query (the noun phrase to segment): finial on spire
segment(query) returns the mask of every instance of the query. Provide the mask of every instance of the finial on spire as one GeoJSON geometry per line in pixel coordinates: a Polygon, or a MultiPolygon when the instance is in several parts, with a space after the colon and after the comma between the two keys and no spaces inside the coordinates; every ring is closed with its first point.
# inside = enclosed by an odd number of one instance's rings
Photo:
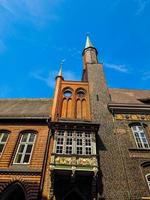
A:
{"type": "Polygon", "coordinates": [[[94,49],[94,47],[91,41],[90,40],[89,34],[87,32],[86,42],[85,49],[91,47],[93,47],[94,49]]]}

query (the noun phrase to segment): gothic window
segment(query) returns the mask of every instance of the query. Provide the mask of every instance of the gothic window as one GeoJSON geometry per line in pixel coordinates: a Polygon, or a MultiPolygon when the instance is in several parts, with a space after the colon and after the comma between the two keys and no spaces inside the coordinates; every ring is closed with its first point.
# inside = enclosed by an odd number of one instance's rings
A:
{"type": "Polygon", "coordinates": [[[63,95],[62,105],[61,116],[63,118],[71,118],[72,116],[72,96],[73,90],[71,88],[68,88],[64,89],[62,93],[63,95]]]}
{"type": "Polygon", "coordinates": [[[141,148],[147,149],[149,148],[149,144],[145,134],[145,129],[143,125],[139,124],[132,124],[131,127],[135,140],[137,147],[143,149],[141,148]]]}
{"type": "Polygon", "coordinates": [[[33,149],[34,144],[35,142],[36,134],[31,132],[24,132],[26,133],[22,133],[19,144],[15,157],[14,164],[28,164],[30,161],[33,149]]]}
{"type": "Polygon", "coordinates": [[[0,132],[0,157],[2,155],[5,145],[6,145],[9,134],[7,131],[4,131],[0,132]]]}
{"type": "Polygon", "coordinates": [[[77,91],[77,95],[79,98],[83,98],[85,95],[85,91],[82,89],[78,89],[77,91]]]}
{"type": "Polygon", "coordinates": [[[83,132],[78,132],[64,131],[60,131],[56,133],[56,153],[61,154],[73,154],[84,155],[88,155],[95,154],[94,150],[95,148],[93,147],[97,145],[94,142],[92,145],[92,137],[96,137],[94,135],[89,133],[83,132]]]}
{"type": "Polygon", "coordinates": [[[70,89],[66,89],[64,92],[64,97],[68,97],[67,98],[72,96],[72,93],[70,89]]]}
{"type": "Polygon", "coordinates": [[[86,119],[87,117],[87,104],[85,96],[86,98],[86,91],[84,89],[80,88],[78,88],[76,92],[77,99],[76,102],[76,118],[79,119],[86,119]]]}
{"type": "Polygon", "coordinates": [[[146,176],[146,180],[150,191],[150,174],[147,174],[146,176]]]}

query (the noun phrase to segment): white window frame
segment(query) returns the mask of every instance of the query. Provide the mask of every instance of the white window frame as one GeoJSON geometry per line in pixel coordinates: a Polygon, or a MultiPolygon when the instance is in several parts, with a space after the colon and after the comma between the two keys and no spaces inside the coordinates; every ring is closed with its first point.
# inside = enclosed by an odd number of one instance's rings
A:
{"type": "Polygon", "coordinates": [[[24,134],[23,132],[19,141],[19,143],[15,156],[13,164],[30,164],[31,158],[32,156],[35,143],[37,134],[33,132],[24,132],[24,134]],[[26,154],[27,154],[26,152],[28,145],[32,145],[31,153],[30,154],[29,161],[27,162],[23,162],[24,159],[26,154]],[[22,153],[22,156],[20,162],[15,162],[18,154],[20,152],[18,152],[21,145],[25,145],[24,149],[22,153]],[[32,134],[33,134],[35,135],[34,140],[33,142],[29,142],[29,139],[32,134]],[[25,134],[28,134],[26,142],[22,142],[22,139],[25,134]]]}
{"type": "Polygon", "coordinates": [[[9,132],[5,131],[1,131],[0,134],[2,134],[0,138],[0,144],[4,144],[4,146],[1,153],[0,154],[0,158],[2,156],[6,146],[9,136],[9,132]],[[4,134],[8,134],[7,138],[5,142],[2,142],[2,137],[3,139],[4,134]]]}
{"type": "Polygon", "coordinates": [[[135,124],[131,125],[131,129],[133,133],[134,138],[137,146],[139,149],[149,149],[150,148],[146,135],[144,127],[140,124],[136,124],[134,125],[135,124]],[[138,134],[139,143],[138,144],[137,138],[135,134],[138,134]],[[141,136],[141,133],[145,134],[144,135],[144,137],[141,136]],[[144,138],[146,142],[144,144],[143,139],[144,138]],[[136,127],[136,129],[135,131],[133,127],[136,127]],[[141,127],[142,130],[141,131],[139,127],[141,127]],[[140,143],[141,147],[139,145],[140,143]],[[147,147],[144,146],[147,145],[147,147]]]}
{"type": "Polygon", "coordinates": [[[148,177],[150,177],[150,174],[146,174],[145,178],[146,176],[146,181],[149,189],[150,191],[150,180],[148,180],[148,177]]]}
{"type": "Polygon", "coordinates": [[[87,132],[79,131],[59,131],[55,132],[55,139],[54,152],[57,154],[74,155],[74,154],[79,155],[96,155],[96,144],[95,135],[96,134],[87,132]],[[67,145],[67,139],[69,138],[70,139],[72,137],[72,152],[71,154],[67,153],[66,152],[66,148],[67,146],[70,147],[71,145],[67,145]],[[63,138],[63,144],[57,144],[57,141],[59,138],[63,138]],[[82,149],[82,153],[78,154],[80,153],[77,154],[77,147],[81,147],[82,149]],[[57,148],[58,146],[62,146],[62,152],[60,153],[58,153],[57,148]],[[91,154],[87,154],[86,152],[86,148],[90,148],[91,150],[91,154]],[[77,142],[78,139],[81,139],[82,141],[82,145],[78,145],[77,142]],[[87,140],[89,139],[91,144],[90,145],[86,145],[86,138],[87,140]],[[59,132],[64,132],[64,136],[59,136],[59,132]],[[67,135],[68,133],[72,133],[72,136],[71,136],[67,135]],[[90,137],[86,137],[86,134],[90,135],[88,136],[90,137]],[[78,136],[78,134],[81,134],[81,136],[78,136]]]}

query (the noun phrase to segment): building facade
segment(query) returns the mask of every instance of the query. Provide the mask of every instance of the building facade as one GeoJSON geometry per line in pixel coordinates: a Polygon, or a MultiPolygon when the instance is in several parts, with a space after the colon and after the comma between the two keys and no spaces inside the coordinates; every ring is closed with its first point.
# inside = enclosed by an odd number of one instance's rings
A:
{"type": "Polygon", "coordinates": [[[114,200],[131,200],[150,199],[150,90],[132,90],[126,89],[108,88],[103,71],[103,66],[98,60],[98,51],[92,44],[88,36],[82,55],[83,59],[83,72],[81,81],[66,81],[63,76],[61,67],[56,80],[55,90],[53,99],[0,99],[0,199],[5,200],[14,200],[18,199],[25,200],[114,200]]]}

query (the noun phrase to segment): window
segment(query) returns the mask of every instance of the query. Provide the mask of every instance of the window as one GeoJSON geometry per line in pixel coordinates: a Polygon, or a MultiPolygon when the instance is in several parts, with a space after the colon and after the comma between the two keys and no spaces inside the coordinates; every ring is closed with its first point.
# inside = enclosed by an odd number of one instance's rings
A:
{"type": "Polygon", "coordinates": [[[7,132],[0,132],[0,157],[2,154],[7,141],[9,133],[7,132]]]}
{"type": "Polygon", "coordinates": [[[64,91],[64,96],[67,97],[71,97],[72,96],[72,92],[68,89],[64,91]]]}
{"type": "Polygon", "coordinates": [[[148,149],[149,147],[149,145],[146,137],[144,128],[143,126],[139,124],[140,125],[132,125],[131,128],[137,145],[137,147],[143,149],[141,148],[148,149]]]}
{"type": "MultiPolygon", "coordinates": [[[[56,153],[61,154],[71,154],[86,155],[90,155],[95,153],[93,148],[92,150],[92,146],[92,137],[94,137],[94,134],[82,132],[78,132],[64,131],[60,131],[56,133],[56,153]]],[[[93,144],[94,145],[96,145],[97,144],[93,144]]]]}
{"type": "Polygon", "coordinates": [[[35,142],[36,134],[34,133],[23,133],[21,136],[20,142],[18,147],[14,162],[15,163],[26,164],[30,162],[31,154],[32,156],[33,146],[35,142]]]}
{"type": "Polygon", "coordinates": [[[85,91],[82,89],[78,89],[77,92],[77,96],[81,98],[83,98],[85,95],[85,91]]]}
{"type": "Polygon", "coordinates": [[[150,191],[150,174],[147,174],[146,176],[146,180],[150,191]]]}

